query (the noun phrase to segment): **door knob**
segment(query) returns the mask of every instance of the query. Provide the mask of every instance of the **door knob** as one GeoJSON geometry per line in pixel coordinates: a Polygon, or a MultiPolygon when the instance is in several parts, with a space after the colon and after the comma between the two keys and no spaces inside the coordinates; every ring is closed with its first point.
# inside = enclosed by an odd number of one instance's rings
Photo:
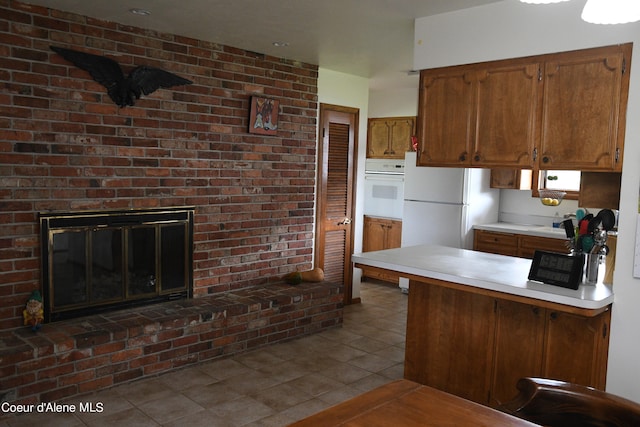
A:
{"type": "Polygon", "coordinates": [[[347,225],[351,223],[351,218],[347,218],[345,217],[342,221],[337,223],[337,225],[347,225]]]}

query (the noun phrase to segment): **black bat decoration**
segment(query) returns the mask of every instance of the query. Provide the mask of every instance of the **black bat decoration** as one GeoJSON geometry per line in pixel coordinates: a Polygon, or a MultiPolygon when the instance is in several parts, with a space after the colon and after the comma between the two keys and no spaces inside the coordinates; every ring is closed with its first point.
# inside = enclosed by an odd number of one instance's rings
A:
{"type": "Polygon", "coordinates": [[[49,46],[53,51],[83,70],[88,71],[94,80],[107,88],[110,98],[120,107],[133,106],[136,99],[140,98],[142,94],[148,95],[160,88],[169,88],[175,86],[192,84],[193,82],[161,69],[148,66],[139,66],[132,70],[129,75],[125,76],[118,62],[106,57],[59,47],[49,46]]]}

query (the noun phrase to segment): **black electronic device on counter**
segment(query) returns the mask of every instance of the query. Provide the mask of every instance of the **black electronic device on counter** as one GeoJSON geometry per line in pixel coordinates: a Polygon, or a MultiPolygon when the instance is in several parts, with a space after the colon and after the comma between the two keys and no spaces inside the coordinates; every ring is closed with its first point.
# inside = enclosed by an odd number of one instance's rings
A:
{"type": "Polygon", "coordinates": [[[576,290],[578,289],[582,280],[583,266],[584,261],[582,256],[577,256],[566,254],[536,250],[533,259],[529,274],[528,279],[541,282],[548,284],[576,290]]]}

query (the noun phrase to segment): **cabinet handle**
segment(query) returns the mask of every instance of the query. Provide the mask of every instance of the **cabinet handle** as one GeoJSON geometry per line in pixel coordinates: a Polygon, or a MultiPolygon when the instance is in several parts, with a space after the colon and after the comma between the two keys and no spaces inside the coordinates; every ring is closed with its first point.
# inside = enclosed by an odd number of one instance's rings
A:
{"type": "Polygon", "coordinates": [[[608,331],[608,326],[605,322],[603,325],[603,335],[602,333],[603,338],[606,338],[608,331]]]}
{"type": "Polygon", "coordinates": [[[620,154],[620,149],[618,148],[616,148],[615,155],[615,162],[617,163],[619,162],[620,154]]]}
{"type": "Polygon", "coordinates": [[[474,161],[480,161],[481,158],[480,155],[476,154],[474,157],[474,161]]]}
{"type": "Polygon", "coordinates": [[[459,161],[466,161],[466,153],[462,153],[459,157],[459,161]]]}
{"type": "Polygon", "coordinates": [[[532,309],[533,313],[537,316],[538,315],[540,310],[539,309],[538,307],[533,307],[532,309]]]}
{"type": "Polygon", "coordinates": [[[557,319],[558,315],[556,312],[552,312],[550,315],[550,318],[553,320],[557,319]]]}
{"type": "Polygon", "coordinates": [[[550,157],[545,156],[545,158],[544,156],[542,160],[543,162],[544,163],[548,163],[550,159],[548,158],[550,157]]]}
{"type": "Polygon", "coordinates": [[[533,160],[536,161],[537,159],[538,152],[537,148],[534,148],[533,153],[533,160]]]}

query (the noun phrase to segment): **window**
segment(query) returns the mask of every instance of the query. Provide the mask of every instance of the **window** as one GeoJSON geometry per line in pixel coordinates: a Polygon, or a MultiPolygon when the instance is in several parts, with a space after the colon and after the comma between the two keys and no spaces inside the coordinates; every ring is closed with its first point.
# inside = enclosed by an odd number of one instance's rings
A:
{"type": "Polygon", "coordinates": [[[540,189],[546,188],[544,189],[567,191],[580,191],[580,185],[581,171],[551,170],[546,171],[541,171],[540,189]]]}
{"type": "MultiPolygon", "coordinates": [[[[545,170],[539,172],[537,189],[543,189],[563,191],[567,193],[565,198],[577,200],[579,194],[581,178],[581,171],[565,170],[545,170]]],[[[535,191],[534,197],[538,196],[537,191],[535,191]]]]}

